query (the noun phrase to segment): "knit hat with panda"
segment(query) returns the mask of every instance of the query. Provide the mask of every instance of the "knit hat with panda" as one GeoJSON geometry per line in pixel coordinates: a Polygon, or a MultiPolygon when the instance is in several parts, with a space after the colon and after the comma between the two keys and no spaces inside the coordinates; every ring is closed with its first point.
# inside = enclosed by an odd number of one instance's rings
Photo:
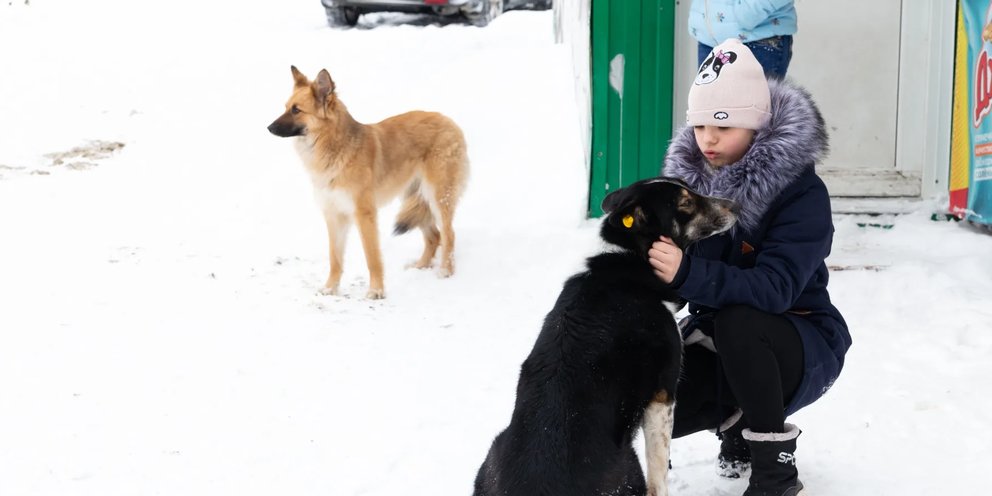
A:
{"type": "Polygon", "coordinates": [[[756,130],[765,126],[771,118],[769,86],[762,67],[750,50],[739,40],[735,38],[725,41],[713,49],[699,68],[698,73],[688,95],[688,109],[686,113],[687,124],[691,126],[704,125],[743,128],[756,130]]]}

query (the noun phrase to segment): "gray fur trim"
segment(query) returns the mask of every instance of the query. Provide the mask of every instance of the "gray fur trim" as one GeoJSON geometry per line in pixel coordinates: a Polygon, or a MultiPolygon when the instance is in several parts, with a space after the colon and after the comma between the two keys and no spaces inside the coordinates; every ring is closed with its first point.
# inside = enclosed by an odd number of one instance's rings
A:
{"type": "Polygon", "coordinates": [[[747,428],[742,431],[742,435],[747,441],[762,442],[775,442],[788,441],[796,438],[802,433],[796,425],[787,423],[784,425],[787,432],[781,433],[756,433],[747,428]]]}
{"type": "Polygon", "coordinates": [[[829,148],[826,126],[816,105],[807,91],[790,81],[770,80],[772,118],[766,127],[756,132],[754,142],[739,162],[716,169],[711,168],[697,146],[692,126],[686,126],[679,130],[670,145],[661,174],[682,179],[700,193],[736,201],[741,209],[737,225],[748,232],[758,226],[761,218],[781,191],[808,169],[813,167],[827,155],[829,148]]]}

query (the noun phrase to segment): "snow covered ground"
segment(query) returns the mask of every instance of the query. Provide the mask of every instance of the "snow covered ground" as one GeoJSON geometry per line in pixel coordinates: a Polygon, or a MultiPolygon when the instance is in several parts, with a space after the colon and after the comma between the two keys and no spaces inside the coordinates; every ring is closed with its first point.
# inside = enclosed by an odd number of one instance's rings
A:
{"type": "MultiPolygon", "coordinates": [[[[0,495],[466,495],[492,438],[509,421],[518,369],[563,281],[600,247],[594,221],[584,220],[585,182],[567,48],[553,44],[551,12],[511,12],[483,30],[458,24],[409,26],[385,15],[362,21],[364,30],[330,31],[317,0],[250,2],[91,0],[35,0],[29,5],[0,3],[0,495]],[[402,267],[420,253],[420,236],[383,237],[387,300],[364,300],[367,277],[357,235],[350,238],[342,297],[316,295],[325,275],[325,236],[303,171],[289,141],[273,137],[264,129],[279,113],[291,87],[290,64],[311,75],[327,67],[355,118],[368,123],[415,107],[446,112],[464,127],[470,147],[472,177],[455,225],[458,236],[457,275],[448,279],[402,267]]],[[[990,381],[992,366],[992,237],[954,223],[932,222],[929,211],[867,222],[895,224],[891,229],[859,227],[867,219],[838,216],[832,265],[878,267],[833,273],[832,297],[849,322],[855,341],[842,376],[828,395],[790,419],[804,429],[798,452],[800,473],[811,494],[856,496],[982,493],[992,452],[990,381]]],[[[674,442],[671,484],[675,496],[738,495],[745,483],[720,480],[712,471],[717,439],[703,433],[674,442]]],[[[384,232],[396,205],[381,215],[384,232]]]]}

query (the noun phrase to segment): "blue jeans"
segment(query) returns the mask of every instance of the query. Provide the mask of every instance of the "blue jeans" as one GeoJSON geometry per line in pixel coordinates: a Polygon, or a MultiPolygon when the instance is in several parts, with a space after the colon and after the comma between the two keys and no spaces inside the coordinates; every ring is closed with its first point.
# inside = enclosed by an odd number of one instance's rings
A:
{"type": "MultiPolygon", "coordinates": [[[[787,35],[763,39],[745,44],[752,52],[763,68],[767,78],[781,79],[785,77],[792,55],[793,36],[787,35]]],[[[713,48],[702,43],[698,43],[698,68],[712,50],[713,48]]]]}

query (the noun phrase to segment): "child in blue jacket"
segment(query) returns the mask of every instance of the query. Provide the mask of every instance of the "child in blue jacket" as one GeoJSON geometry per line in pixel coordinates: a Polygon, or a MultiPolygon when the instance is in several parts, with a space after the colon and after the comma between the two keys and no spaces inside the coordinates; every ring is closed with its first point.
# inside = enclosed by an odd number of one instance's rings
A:
{"type": "Polygon", "coordinates": [[[750,484],[744,496],[794,496],[802,490],[794,455],[799,428],[785,422],[786,417],[824,395],[839,374],[851,339],[845,320],[829,300],[826,258],[830,252],[833,230],[829,194],[813,167],[827,152],[827,134],[822,117],[808,93],[789,82],[765,78],[761,67],[749,49],[736,39],[729,39],[712,50],[713,63],[701,66],[690,92],[686,127],[679,131],[670,146],[662,174],[682,179],[703,194],[735,200],[739,204],[738,223],[729,232],[700,241],[683,252],[666,237],[654,244],[648,255],[658,277],[672,285],[689,304],[690,315],[681,323],[685,342],[683,374],[676,396],[674,438],[706,429],[717,429],[722,444],[718,465],[721,475],[738,478],[750,467],[750,484]]]}
{"type": "Polygon", "coordinates": [[[698,42],[698,64],[702,65],[706,57],[719,42],[731,38],[738,38],[750,49],[762,66],[767,78],[784,78],[792,57],[793,36],[797,31],[797,15],[793,0],[692,0],[688,21],[689,32],[698,42]]]}

